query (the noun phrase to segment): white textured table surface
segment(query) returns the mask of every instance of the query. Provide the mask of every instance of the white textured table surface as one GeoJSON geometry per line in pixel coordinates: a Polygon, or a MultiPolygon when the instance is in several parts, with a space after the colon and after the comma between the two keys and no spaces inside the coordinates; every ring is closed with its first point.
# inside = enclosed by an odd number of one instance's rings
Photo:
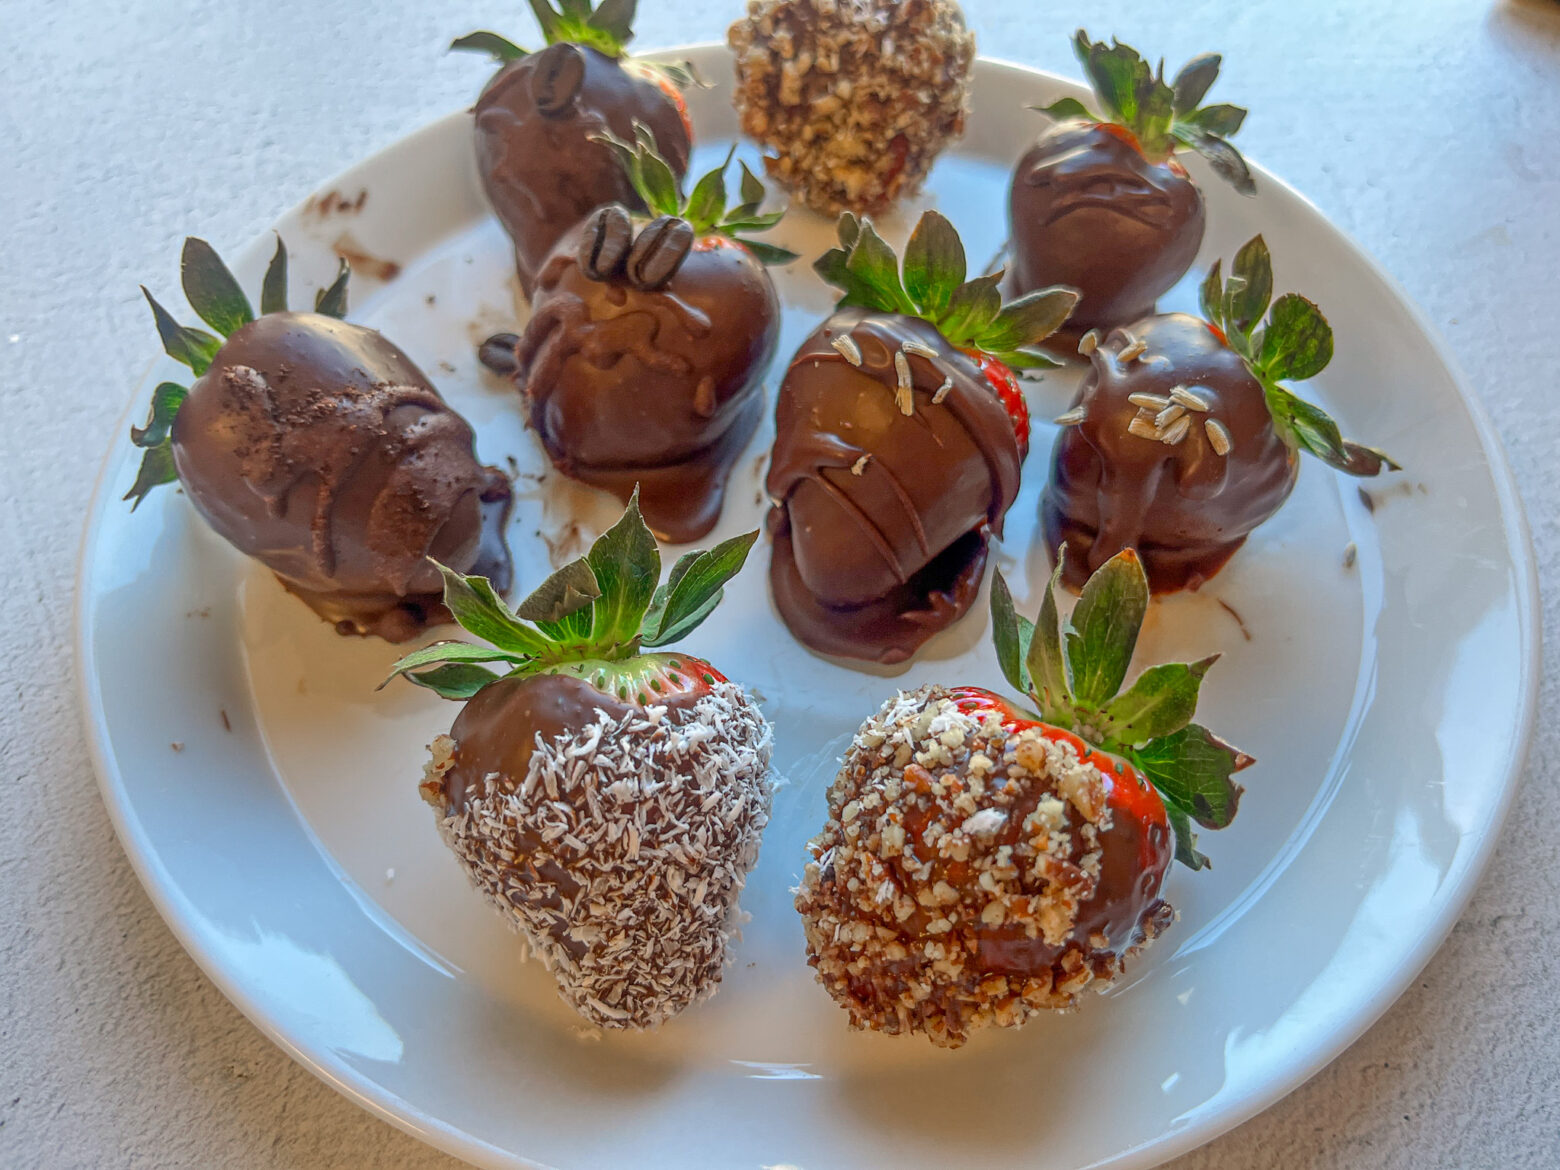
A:
{"type": "MultiPolygon", "coordinates": [[[[28,6],[0,2],[7,52],[0,74],[0,275],[0,541],[12,611],[0,634],[0,1164],[9,1167],[453,1167],[455,1163],[361,1112],[275,1050],[202,976],[152,910],[111,832],[82,744],[69,655],[71,584],[83,511],[99,462],[155,341],[137,283],[169,284],[187,232],[234,249],[340,168],[472,98],[486,72],[481,62],[443,54],[450,36],[488,25],[534,40],[524,4],[443,0],[283,0],[224,6],[149,0],[28,6]]],[[[968,0],[982,51],[1074,74],[1067,36],[1080,21],[1177,63],[1205,48],[1227,55],[1217,97],[1253,107],[1241,147],[1309,195],[1399,278],[1450,342],[1502,433],[1526,501],[1545,579],[1560,571],[1560,462],[1550,424],[1560,412],[1560,350],[1555,339],[1560,251],[1560,6],[1540,0],[1181,0],[1118,0],[1108,27],[1095,6],[1044,0],[968,0]]],[[[1541,720],[1526,779],[1494,864],[1453,935],[1408,994],[1348,1053],[1277,1107],[1178,1163],[1177,1168],[1560,1166],[1560,1030],[1554,1023],[1560,931],[1560,731],[1541,720]]],[[[641,45],[719,38],[734,13],[732,0],[643,0],[641,45]]],[[[1546,664],[1555,660],[1555,591],[1546,588],[1546,664]]],[[[148,678],[170,668],[147,646],[148,678]]],[[[1546,713],[1555,701],[1553,671],[1540,701],[1546,713]]]]}

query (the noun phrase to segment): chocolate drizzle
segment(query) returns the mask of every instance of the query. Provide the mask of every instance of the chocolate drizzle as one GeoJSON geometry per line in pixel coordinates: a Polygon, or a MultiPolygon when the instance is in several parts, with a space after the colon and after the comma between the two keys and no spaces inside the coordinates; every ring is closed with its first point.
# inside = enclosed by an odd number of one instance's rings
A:
{"type": "Polygon", "coordinates": [[[610,147],[592,139],[605,131],[632,143],[637,121],[653,132],[658,149],[678,175],[685,173],[690,149],[689,129],[677,104],[661,85],[632,66],[591,48],[561,43],[506,64],[485,88],[474,109],[478,165],[483,186],[497,217],[514,240],[519,277],[527,297],[534,292],[539,271],[557,240],[584,216],[605,203],[618,202],[637,209],[643,207],[610,147]]]}
{"type": "Polygon", "coordinates": [[[1012,425],[997,395],[973,361],[950,347],[933,326],[916,318],[855,308],[837,312],[805,341],[792,360],[778,397],[777,436],[766,487],[775,504],[768,521],[775,538],[770,579],[780,613],[799,641],[822,653],[892,663],[905,660],[928,638],[962,616],[974,601],[984,568],[989,531],[997,531],[1018,490],[1020,457],[1012,425]],[[909,395],[900,391],[899,364],[908,368],[909,395]],[[935,350],[936,360],[914,350],[935,350]]]}
{"type": "Polygon", "coordinates": [[[582,267],[581,258],[598,254],[593,245],[599,217],[591,217],[565,236],[539,276],[532,316],[516,348],[516,382],[527,402],[530,423],[561,472],[609,491],[626,501],[638,483],[641,509],[649,526],[668,541],[682,543],[705,535],[718,519],[728,475],[760,420],[763,408],[762,379],[777,343],[779,306],[767,274],[746,248],[725,239],[706,239],[680,255],[670,274],[655,273],[654,288],[637,287],[634,272],[597,279],[582,267]]]}
{"type": "Polygon", "coordinates": [[[405,354],[375,331],[314,313],[271,313],[241,327],[226,341],[209,370],[196,382],[174,421],[171,443],[179,476],[194,506],[221,536],[274,571],[286,586],[344,633],[375,634],[399,642],[448,617],[441,603],[441,578],[425,557],[492,578],[496,588],[507,588],[512,566],[501,535],[512,492],[502,473],[476,463],[471,427],[449,407],[405,354]]]}
{"type": "Polygon", "coordinates": [[[1224,345],[1205,322],[1184,314],[1154,316],[1112,332],[1090,357],[1091,367],[1074,401],[1083,421],[1064,429],[1054,449],[1051,476],[1040,506],[1049,548],[1067,543],[1066,581],[1078,589],[1090,573],[1123,548],[1136,547],[1155,593],[1198,587],[1224,565],[1255,527],[1281,507],[1297,480],[1298,456],[1275,432],[1261,386],[1240,357],[1224,345]],[[1183,412],[1190,422],[1178,442],[1166,442],[1128,430],[1143,408],[1128,396],[1147,395],[1166,400],[1178,386],[1204,402],[1208,409],[1183,412]],[[1206,423],[1224,427],[1229,453],[1221,455],[1206,423]],[[1146,344],[1139,357],[1124,362],[1119,355],[1137,340],[1146,344]]]}
{"type": "Polygon", "coordinates": [[[1011,186],[1009,210],[1012,245],[1011,283],[1016,294],[1059,283],[1079,290],[1081,299],[1061,338],[1073,338],[1091,328],[1117,325],[1153,313],[1155,302],[1183,276],[1195,258],[1205,232],[1204,197],[1176,163],[1152,164],[1117,132],[1101,126],[1064,122],[1045,132],[1018,163],[1011,186]]]}

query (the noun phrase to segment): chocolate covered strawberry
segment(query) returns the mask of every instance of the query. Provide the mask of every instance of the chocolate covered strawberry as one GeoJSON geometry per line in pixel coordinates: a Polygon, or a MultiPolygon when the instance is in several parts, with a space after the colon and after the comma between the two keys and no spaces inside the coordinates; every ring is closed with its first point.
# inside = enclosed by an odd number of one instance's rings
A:
{"type": "Polygon", "coordinates": [[[128,498],[138,504],[155,486],[178,481],[196,509],[219,535],[275,572],[283,585],[344,634],[372,634],[400,642],[449,617],[440,600],[440,578],[426,558],[436,557],[460,569],[485,574],[507,589],[511,570],[502,530],[511,502],[511,486],[500,470],[477,463],[472,429],[446,402],[406,354],[376,331],[340,319],[346,311],[347,267],[316,297],[314,313],[287,310],[287,253],[280,240],[264,279],[258,318],[234,277],[207,242],[186,239],[182,260],[183,287],[191,307],[218,335],[179,324],[143,287],[166,351],[198,376],[189,388],[167,381],[155,389],[149,422],[130,433],[145,455],[128,498]]]}
{"type": "Polygon", "coordinates": [[[852,1026],[894,1034],[918,1031],[940,1046],[959,1046],[981,1025],[1018,1026],[1039,1010],[1072,1008],[1084,990],[1104,991],[1121,976],[1126,961],[1173,922],[1174,913],[1160,894],[1173,855],[1194,870],[1205,866],[1190,825],[1222,829],[1234,817],[1241,791],[1231,776],[1255,761],[1193,722],[1201,680],[1216,658],[1150,667],[1121,691],[1150,595],[1136,556],[1127,551],[1093,575],[1068,622],[1059,622],[1053,577],[1035,625],[1017,615],[1000,573],[993,582],[992,615],[998,661],[1010,684],[1029,695],[1031,711],[983,688],[930,686],[894,697],[859,729],[828,795],[829,821],[813,842],[796,899],[817,978],[849,1014],[852,1026]]]}
{"type": "Polygon", "coordinates": [[[599,136],[605,133],[632,140],[636,124],[647,125],[676,175],[685,173],[691,148],[691,127],[679,88],[693,80],[685,68],[633,61],[624,54],[631,37],[636,0],[559,0],[530,0],[548,47],[532,54],[495,33],[482,31],[457,39],[451,48],[490,53],[502,66],[485,87],[474,109],[478,169],[482,184],[497,217],[513,239],[521,287],[529,297],[543,262],[560,236],[597,207],[614,201],[638,209],[643,206],[599,136]]]}
{"type": "Polygon", "coordinates": [[[1182,277],[1195,259],[1205,231],[1204,198],[1175,155],[1184,147],[1205,156],[1217,174],[1245,194],[1254,194],[1255,184],[1246,162],[1228,140],[1241,126],[1247,111],[1229,104],[1200,105],[1219,72],[1221,57],[1211,53],[1194,58],[1168,83],[1130,46],[1091,41],[1082,29],[1075,36],[1075,49],[1095,94],[1098,112],[1069,97],[1042,108],[1055,122],[1019,161],[1011,182],[1009,208],[1013,287],[1020,292],[1044,285],[1063,284],[1077,289],[1082,297],[1070,323],[1073,332],[1116,325],[1152,313],[1156,301],[1182,277]]]}
{"type": "Polygon", "coordinates": [[[563,236],[540,272],[525,333],[492,338],[483,348],[484,362],[511,373],[525,401],[529,422],[559,471],[627,499],[637,488],[646,521],[661,538],[680,544],[704,536],[718,520],[730,471],[759,423],[763,409],[763,377],[774,354],[779,328],[779,302],[765,266],[795,259],[791,252],[749,237],[778,223],[783,212],[761,213],[764,186],[743,165],[740,205],[727,209],[724,175],[732,158],[701,178],[686,198],[670,168],[643,134],[634,145],[611,140],[648,211],[636,216],[617,203],[599,209],[563,236]]]}
{"type": "Polygon", "coordinates": [[[978,592],[990,539],[1016,495],[1030,426],[1014,370],[1054,364],[1031,348],[1063,323],[1077,296],[1063,288],[1037,291],[1004,306],[998,291],[1001,272],[965,281],[965,252],[953,227],[937,212],[926,212],[907,242],[903,267],[869,220],[841,216],[840,245],[819,259],[815,271],[844,291],[838,310],[807,339],[793,357],[778,394],[775,444],[766,486],[773,502],[771,581],[778,610],[798,640],[822,653],[889,663],[905,660],[928,638],[965,614],[978,592]]]}
{"type": "Polygon", "coordinates": [[[750,695],[701,658],[662,649],[692,631],[718,604],[723,584],[740,569],[757,532],[682,557],[661,586],[659,550],[632,499],[623,517],[581,558],[559,570],[512,612],[484,581],[444,569],[446,603],[464,627],[488,643],[439,642],[402,658],[394,672],[464,704],[448,735],[435,738],[421,791],[468,876],[554,975],[562,998],[591,1023],[607,1028],[652,1028],[717,990],[741,890],[757,856],[771,801],[771,729],[750,695]]]}
{"type": "Polygon", "coordinates": [[[1041,513],[1049,546],[1068,545],[1068,583],[1074,586],[1124,548],[1137,548],[1155,593],[1199,586],[1223,567],[1255,527],[1277,512],[1295,485],[1302,451],[1354,476],[1372,476],[1397,465],[1381,451],[1344,439],[1333,419],[1282,384],[1314,377],[1326,367],[1333,353],[1333,331],[1315,304],[1293,293],[1272,300],[1273,271],[1266,242],[1258,235],[1238,251],[1228,283],[1216,262],[1202,288],[1203,320],[1183,313],[1151,316],[1117,328],[1103,338],[1086,334],[1082,346],[1092,364],[1070,409],[1057,420],[1065,427],[1055,447],[1041,513]]]}

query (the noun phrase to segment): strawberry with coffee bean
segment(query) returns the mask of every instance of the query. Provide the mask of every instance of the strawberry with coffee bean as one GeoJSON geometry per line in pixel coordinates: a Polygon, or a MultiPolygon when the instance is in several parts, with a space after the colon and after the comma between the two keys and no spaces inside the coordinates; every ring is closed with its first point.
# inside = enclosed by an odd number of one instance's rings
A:
{"type": "Polygon", "coordinates": [[[484,88],[474,110],[478,168],[482,184],[497,217],[514,241],[518,273],[524,293],[531,296],[541,267],[558,238],[600,205],[616,202],[641,211],[643,204],[599,136],[606,133],[632,139],[636,123],[648,125],[675,175],[685,174],[693,136],[680,88],[692,82],[692,75],[683,67],[636,61],[626,55],[637,0],[557,0],[530,0],[548,47],[533,54],[493,32],[481,31],[456,39],[451,48],[489,53],[502,66],[484,88]]]}
{"type": "Polygon", "coordinates": [[[1028,410],[1013,371],[1054,365],[1032,347],[1063,323],[1077,298],[1070,289],[1043,289],[1004,305],[998,290],[1001,272],[967,281],[964,249],[954,228],[938,212],[927,211],[907,242],[903,266],[870,222],[847,213],[839,221],[840,245],[813,265],[822,278],[844,290],[836,311],[799,347],[781,384],[767,490],[773,502],[771,583],[778,610],[797,639],[820,653],[887,663],[900,662],[967,611],[979,591],[990,538],[1016,496],[1029,437],[1028,410]]]}
{"type": "Polygon", "coordinates": [[[1242,790],[1231,777],[1255,761],[1193,721],[1202,678],[1218,657],[1150,667],[1122,690],[1150,596],[1142,567],[1131,551],[1119,554],[1092,576],[1068,621],[1060,622],[1055,597],[1060,569],[1047,589],[1036,624],[1019,616],[999,572],[991,596],[994,641],[1001,670],[1032,708],[981,688],[930,686],[895,696],[859,729],[828,795],[829,820],[813,842],[796,899],[816,976],[859,1028],[894,1034],[921,1033],[938,1046],[959,1047],[979,1026],[1020,1026],[1040,1010],[1070,1010],[1085,991],[1104,991],[1122,977],[1126,962],[1173,923],[1175,914],[1161,895],[1173,856],[1195,871],[1207,865],[1191,826],[1220,829],[1234,818],[1242,790]]]}
{"type": "Polygon", "coordinates": [[[725,175],[732,157],[701,178],[686,198],[674,173],[642,127],[634,144],[608,140],[652,218],[633,215],[619,203],[603,206],[565,234],[539,274],[531,317],[521,336],[499,335],[483,346],[483,361],[512,375],[525,400],[530,424],[559,471],[627,499],[637,488],[646,520],[661,538],[678,544],[704,536],[719,519],[728,475],[760,421],[763,408],[762,380],[773,356],[779,329],[779,303],[765,266],[794,260],[793,253],[751,237],[774,226],[784,213],[760,211],[765,189],[743,164],[739,205],[727,209],[725,175]]]}

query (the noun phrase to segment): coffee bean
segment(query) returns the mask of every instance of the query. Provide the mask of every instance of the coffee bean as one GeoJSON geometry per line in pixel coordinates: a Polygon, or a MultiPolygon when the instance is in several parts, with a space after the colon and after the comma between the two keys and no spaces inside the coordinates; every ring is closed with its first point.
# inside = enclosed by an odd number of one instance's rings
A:
{"type": "Polygon", "coordinates": [[[586,66],[584,55],[577,45],[567,43],[556,43],[537,54],[531,80],[531,90],[539,112],[546,116],[557,116],[566,112],[583,85],[586,66]]]}
{"type": "Polygon", "coordinates": [[[502,375],[513,375],[518,368],[516,352],[520,337],[513,333],[499,333],[489,337],[479,346],[478,359],[481,364],[491,370],[502,375]]]}
{"type": "Polygon", "coordinates": [[[660,216],[642,228],[628,255],[626,270],[629,281],[641,290],[652,291],[666,284],[678,270],[694,243],[694,231],[687,220],[671,216],[660,216]]]}
{"type": "Polygon", "coordinates": [[[609,204],[593,212],[582,231],[578,261],[584,274],[593,280],[604,281],[616,276],[622,269],[632,242],[632,224],[627,210],[619,204],[609,204]]]}

